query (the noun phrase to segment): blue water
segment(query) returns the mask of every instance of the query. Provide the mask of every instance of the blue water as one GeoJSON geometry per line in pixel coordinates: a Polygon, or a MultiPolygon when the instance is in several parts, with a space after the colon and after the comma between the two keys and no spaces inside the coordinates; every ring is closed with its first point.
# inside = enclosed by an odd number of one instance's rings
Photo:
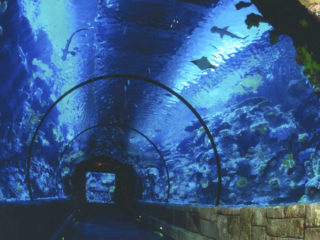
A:
{"type": "Polygon", "coordinates": [[[86,172],[86,197],[88,202],[101,203],[105,204],[108,203],[114,203],[115,181],[115,174],[107,173],[86,172]]]}
{"type": "MultiPolygon", "coordinates": [[[[27,152],[34,132],[41,118],[51,104],[72,87],[92,77],[115,73],[132,74],[151,78],[171,88],[188,100],[204,119],[214,138],[221,161],[222,181],[221,205],[275,204],[318,200],[320,196],[318,151],[319,102],[308,81],[295,61],[296,51],[289,36],[281,36],[276,44],[270,45],[269,32],[273,27],[266,23],[248,29],[245,23],[246,16],[251,13],[260,14],[254,6],[236,11],[234,0],[222,0],[214,7],[208,8],[179,1],[105,1],[41,0],[37,1],[17,0],[8,2],[8,8],[0,17],[3,34],[0,38],[1,95],[0,200],[10,201],[29,199],[26,181],[27,152]],[[206,57],[212,67],[203,70],[191,62],[206,57]],[[234,38],[209,31],[214,25],[240,37],[234,38]],[[82,28],[89,29],[75,34],[68,48],[67,43],[73,33],[82,28]],[[75,52],[62,59],[64,49],[75,52]]],[[[63,99],[49,114],[40,128],[33,149],[31,161],[31,184],[34,198],[67,198],[64,181],[71,173],[76,164],[91,157],[104,155],[132,165],[142,180],[144,188],[142,199],[148,201],[166,201],[168,180],[164,166],[153,146],[140,135],[127,129],[113,128],[93,129],[80,136],[68,146],[61,160],[60,153],[76,134],[93,125],[117,122],[136,128],[150,138],[157,146],[163,155],[168,168],[171,188],[169,203],[214,204],[217,197],[218,178],[216,164],[212,148],[203,128],[191,111],[175,97],[164,90],[150,84],[132,79],[119,78],[99,81],[80,88],[63,99]]]]}

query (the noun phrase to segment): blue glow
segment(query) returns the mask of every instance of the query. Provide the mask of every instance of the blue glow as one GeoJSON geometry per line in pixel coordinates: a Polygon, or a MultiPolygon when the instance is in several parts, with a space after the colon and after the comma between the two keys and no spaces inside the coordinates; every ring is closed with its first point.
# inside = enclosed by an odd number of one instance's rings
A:
{"type": "MultiPolygon", "coordinates": [[[[190,86],[190,83],[197,84],[202,74],[203,75],[210,74],[212,70],[202,71],[191,63],[184,59],[198,59],[203,56],[207,56],[209,61],[216,67],[218,67],[223,64],[234,54],[244,49],[244,48],[260,38],[263,34],[265,32],[271,29],[270,25],[263,23],[257,28],[247,29],[245,22],[246,16],[250,13],[254,13],[258,14],[257,9],[253,6],[237,11],[234,5],[239,1],[222,0],[216,8],[212,9],[208,15],[199,25],[186,40],[177,53],[167,65],[166,69],[163,71],[166,77],[174,81],[174,85],[172,87],[179,92],[181,92],[183,88],[190,86]],[[235,39],[228,36],[221,38],[219,34],[210,32],[210,29],[214,26],[221,28],[228,26],[228,32],[229,31],[239,36],[248,37],[243,40],[235,39]],[[172,69],[172,65],[176,66],[172,69]]],[[[160,80],[163,76],[159,76],[160,80]]]]}
{"type": "MultiPolygon", "coordinates": [[[[211,69],[205,70],[201,70],[189,61],[199,59],[205,55],[211,63],[218,69],[226,63],[234,54],[242,51],[249,45],[260,39],[265,32],[272,28],[269,24],[261,23],[259,28],[255,28],[247,29],[245,22],[246,16],[250,13],[259,13],[253,5],[240,11],[236,10],[235,5],[238,1],[236,0],[223,0],[217,7],[212,9],[205,18],[192,33],[184,42],[175,55],[171,57],[161,74],[156,78],[161,79],[170,79],[169,86],[179,93],[183,92],[184,89],[189,89],[196,85],[205,86],[211,84],[206,82],[202,84],[201,79],[207,77],[207,81],[213,75],[216,70],[211,69]],[[229,26],[227,30],[239,36],[248,37],[243,40],[235,39],[228,36],[221,38],[219,34],[213,34],[210,30],[213,26],[217,26],[221,28],[229,26]]],[[[223,79],[217,79],[211,78],[210,81],[215,82],[223,81],[217,86],[212,87],[209,89],[204,87],[197,93],[190,96],[196,108],[210,108],[216,106],[222,107],[232,96],[234,86],[241,84],[243,75],[245,72],[245,68],[235,72],[235,68],[223,75],[223,79]],[[209,99],[215,99],[215,101],[209,101],[209,99]]],[[[152,126],[154,129],[154,118],[144,119],[143,126],[152,126]]],[[[166,106],[174,106],[180,101],[176,98],[171,98],[170,101],[166,102],[166,106]]],[[[154,107],[160,109],[163,107],[160,105],[154,107]]]]}
{"type": "MultiPolygon", "coordinates": [[[[213,136],[221,159],[222,175],[222,204],[265,204],[320,198],[319,175],[320,139],[317,134],[320,130],[319,100],[296,62],[296,51],[292,39],[281,35],[276,43],[270,41],[271,26],[265,23],[249,29],[245,22],[248,13],[260,14],[254,6],[236,10],[235,6],[240,0],[220,0],[215,8],[206,8],[184,1],[148,1],[148,12],[144,7],[147,1],[132,1],[18,0],[19,6],[9,5],[8,10],[22,15],[12,21],[8,18],[8,26],[2,22],[4,44],[0,48],[1,71],[9,77],[2,81],[0,90],[2,99],[1,108],[0,180],[4,183],[0,187],[0,199],[29,199],[26,183],[25,160],[34,130],[48,107],[70,88],[91,77],[113,73],[125,73],[143,76],[159,81],[182,95],[201,115],[213,136]]],[[[80,137],[66,149],[63,159],[59,159],[59,153],[76,134],[89,127],[98,124],[117,122],[136,128],[149,137],[161,151],[168,168],[171,188],[169,202],[180,203],[214,203],[218,182],[216,165],[211,145],[203,127],[187,107],[169,93],[150,85],[128,79],[124,81],[103,81],[85,86],[69,95],[55,107],[43,124],[36,139],[33,151],[31,171],[31,180],[35,198],[65,197],[72,194],[72,175],[76,164],[96,156],[106,156],[132,166],[141,179],[136,185],[143,200],[166,201],[168,187],[166,169],[157,152],[147,141],[136,133],[125,129],[93,129],[80,137]]],[[[115,174],[99,173],[87,173],[86,197],[89,202],[109,203],[114,200],[115,174]]]]}
{"type": "Polygon", "coordinates": [[[95,203],[114,203],[115,183],[115,174],[109,173],[87,172],[86,175],[86,197],[88,202],[95,203]]]}
{"type": "MultiPolygon", "coordinates": [[[[62,61],[62,49],[64,49],[68,40],[73,32],[79,28],[75,18],[75,7],[69,1],[59,0],[44,0],[36,1],[20,0],[24,15],[25,15],[31,24],[35,39],[38,39],[41,31],[46,33],[51,44],[52,50],[50,61],[46,63],[39,59],[33,59],[32,64],[39,69],[32,74],[34,78],[38,77],[44,80],[49,85],[53,85],[54,87],[50,96],[51,100],[55,100],[63,93],[82,80],[81,76],[83,69],[81,69],[81,55],[79,54],[74,57],[68,57],[66,61],[62,61]]],[[[72,125],[74,121],[74,111],[77,107],[79,100],[80,100],[78,95],[75,99],[74,97],[69,97],[69,101],[64,101],[56,107],[62,113],[59,117],[59,121],[72,125]]],[[[75,36],[71,43],[70,49],[79,45],[79,38],[75,36]]],[[[71,129],[69,140],[73,136],[71,129]]]]}

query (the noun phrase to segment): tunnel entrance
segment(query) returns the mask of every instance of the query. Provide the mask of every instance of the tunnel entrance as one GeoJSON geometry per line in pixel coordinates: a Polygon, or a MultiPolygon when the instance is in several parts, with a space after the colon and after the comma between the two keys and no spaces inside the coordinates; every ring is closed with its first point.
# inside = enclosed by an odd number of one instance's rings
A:
{"type": "Polygon", "coordinates": [[[136,173],[130,165],[122,163],[117,160],[102,156],[100,156],[82,162],[76,165],[72,177],[71,182],[73,191],[72,193],[72,197],[75,202],[80,204],[101,203],[105,204],[109,203],[113,203],[120,206],[125,207],[131,203],[136,198],[141,194],[137,193],[142,190],[136,185],[139,181],[136,173]]]}

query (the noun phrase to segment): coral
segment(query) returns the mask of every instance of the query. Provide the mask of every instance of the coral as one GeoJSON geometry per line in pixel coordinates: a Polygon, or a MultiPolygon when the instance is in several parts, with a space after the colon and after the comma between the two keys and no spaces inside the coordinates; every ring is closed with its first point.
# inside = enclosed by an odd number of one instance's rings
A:
{"type": "Polygon", "coordinates": [[[293,181],[291,181],[289,186],[290,186],[291,189],[295,189],[296,187],[296,183],[293,181]]]}
{"type": "Polygon", "coordinates": [[[308,180],[308,181],[305,186],[306,188],[306,195],[309,201],[310,200],[315,200],[319,201],[320,199],[320,176],[316,176],[313,178],[308,180]]]}
{"type": "Polygon", "coordinates": [[[201,179],[201,187],[203,188],[207,188],[209,184],[209,182],[208,178],[205,178],[201,179]]]}
{"type": "Polygon", "coordinates": [[[267,167],[267,163],[265,162],[265,158],[263,153],[262,151],[257,155],[259,155],[260,163],[259,167],[258,168],[258,172],[259,172],[266,168],[267,167]]]}
{"type": "Polygon", "coordinates": [[[268,127],[268,122],[266,121],[260,121],[262,122],[257,122],[252,124],[251,126],[250,124],[250,129],[254,130],[255,131],[260,132],[258,133],[265,135],[268,130],[267,125],[268,127]]]}
{"type": "Polygon", "coordinates": [[[320,151],[317,151],[313,148],[309,148],[299,154],[299,157],[300,161],[304,161],[304,163],[306,174],[309,179],[313,178],[319,175],[320,175],[320,151]]]}
{"type": "Polygon", "coordinates": [[[296,132],[296,128],[294,124],[292,123],[288,124],[283,124],[280,126],[276,128],[271,129],[270,134],[269,132],[269,137],[274,138],[276,138],[278,142],[285,140],[287,140],[296,132]]]}
{"type": "Polygon", "coordinates": [[[240,85],[236,85],[234,88],[234,92],[236,93],[245,94],[251,92],[256,92],[259,86],[261,86],[263,82],[262,79],[264,78],[259,74],[254,74],[256,75],[251,75],[247,76],[241,80],[240,85]]]}
{"type": "Polygon", "coordinates": [[[280,160],[282,161],[282,163],[280,169],[282,169],[284,167],[287,174],[290,168],[291,169],[295,164],[293,157],[293,154],[291,153],[289,154],[287,154],[285,158],[285,159],[280,160]]]}
{"type": "Polygon", "coordinates": [[[52,130],[53,135],[54,135],[56,143],[57,142],[63,142],[64,138],[61,130],[59,129],[61,128],[54,127],[52,130]]]}
{"type": "MultiPolygon", "coordinates": [[[[245,99],[241,102],[226,109],[218,115],[215,115],[216,123],[212,128],[222,161],[223,187],[235,193],[236,199],[229,194],[225,196],[224,201],[230,203],[242,203],[249,198],[252,202],[259,203],[259,199],[265,203],[269,201],[280,201],[292,191],[300,191],[302,184],[298,184],[302,177],[303,171],[302,162],[298,161],[298,153],[303,145],[298,143],[298,135],[301,129],[290,111],[285,112],[280,105],[271,106],[267,99],[259,97],[245,99]],[[277,188],[281,191],[282,195],[265,198],[266,194],[272,195],[273,188],[277,188]],[[249,182],[256,186],[251,192],[241,190],[245,187],[248,188],[249,182]],[[291,179],[290,171],[296,166],[295,179],[291,179]],[[288,146],[296,146],[296,149],[290,149],[288,153],[288,146]],[[280,161],[283,157],[284,162],[280,161]],[[267,178],[267,185],[265,182],[267,178]],[[288,174],[282,174],[288,172],[288,174]]],[[[216,174],[212,174],[211,172],[206,173],[205,177],[209,179],[210,185],[198,193],[200,200],[205,196],[208,196],[206,192],[212,182],[211,178],[216,178],[216,174]]],[[[198,179],[199,183],[204,176],[201,174],[198,179]]],[[[197,157],[201,162],[204,157],[197,157]]]]}
{"type": "Polygon", "coordinates": [[[271,177],[268,182],[269,187],[272,188],[278,188],[280,185],[280,179],[277,177],[271,177]]]}
{"type": "Polygon", "coordinates": [[[16,199],[20,200],[24,200],[28,199],[28,193],[27,188],[25,182],[25,177],[24,172],[19,169],[15,167],[7,167],[1,171],[1,176],[4,177],[6,185],[2,183],[2,187],[1,192],[3,197],[7,199],[13,198],[16,199]]]}
{"type": "Polygon", "coordinates": [[[248,179],[245,177],[240,177],[237,181],[237,185],[239,188],[243,188],[247,186],[248,182],[248,179]]]}
{"type": "Polygon", "coordinates": [[[303,74],[307,76],[317,95],[319,95],[320,93],[320,81],[319,83],[320,77],[320,63],[316,60],[315,59],[312,53],[308,50],[306,46],[300,46],[298,47],[297,48],[297,52],[296,61],[299,65],[303,65],[304,67],[303,74]]]}
{"type": "Polygon", "coordinates": [[[306,195],[302,195],[300,199],[299,198],[298,203],[302,203],[306,202],[306,195]]]}
{"type": "Polygon", "coordinates": [[[70,172],[70,168],[68,167],[64,167],[62,171],[61,175],[64,176],[68,175],[70,172]]]}
{"type": "Polygon", "coordinates": [[[69,157],[63,159],[64,162],[71,162],[83,156],[84,156],[84,152],[80,151],[79,151],[75,153],[70,156],[67,156],[69,157]]]}
{"type": "Polygon", "coordinates": [[[306,196],[308,200],[320,200],[320,151],[315,151],[317,150],[313,148],[309,148],[299,154],[299,158],[303,161],[304,161],[305,170],[307,177],[307,182],[305,186],[306,188],[306,196]]]}
{"type": "Polygon", "coordinates": [[[303,134],[298,134],[298,141],[301,143],[307,142],[308,138],[309,137],[307,133],[301,133],[303,134]]]}

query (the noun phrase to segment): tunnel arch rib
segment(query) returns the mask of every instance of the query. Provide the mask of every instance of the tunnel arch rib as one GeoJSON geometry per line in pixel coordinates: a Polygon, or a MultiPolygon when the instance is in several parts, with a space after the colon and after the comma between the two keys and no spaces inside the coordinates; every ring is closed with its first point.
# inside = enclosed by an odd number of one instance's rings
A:
{"type": "Polygon", "coordinates": [[[208,127],[200,115],[190,103],[179,94],[170,88],[163,84],[159,82],[143,77],[134,75],[126,74],[111,74],[92,78],[77,85],[73,87],[60,96],[47,110],[39,122],[35,131],[32,137],[31,142],[29,146],[27,159],[26,170],[26,180],[30,198],[32,201],[33,199],[30,176],[31,158],[33,146],[36,136],[42,125],[44,121],[53,108],[64,98],[71,93],[77,89],[94,82],[115,78],[130,78],[130,79],[142,81],[150,83],[163,89],[170,93],[176,97],[188,107],[196,117],[201,124],[205,131],[208,137],[214,152],[217,168],[218,178],[217,197],[216,201],[216,205],[219,205],[221,193],[222,184],[221,169],[221,163],[217,148],[212,135],[208,127]]]}
{"type": "Polygon", "coordinates": [[[59,157],[59,162],[58,169],[60,165],[60,163],[65,152],[68,147],[69,146],[80,136],[86,132],[92,129],[96,128],[105,127],[103,128],[116,127],[125,128],[133,131],[139,134],[145,138],[154,148],[157,152],[165,168],[167,177],[167,186],[168,184],[167,197],[166,202],[168,202],[170,195],[170,181],[168,169],[166,162],[161,152],[158,148],[149,137],[148,137],[140,131],[132,127],[128,126],[124,124],[114,123],[110,123],[112,124],[97,124],[93,126],[87,128],[83,130],[74,136],[65,146],[61,152],[60,156],[59,157]]]}

